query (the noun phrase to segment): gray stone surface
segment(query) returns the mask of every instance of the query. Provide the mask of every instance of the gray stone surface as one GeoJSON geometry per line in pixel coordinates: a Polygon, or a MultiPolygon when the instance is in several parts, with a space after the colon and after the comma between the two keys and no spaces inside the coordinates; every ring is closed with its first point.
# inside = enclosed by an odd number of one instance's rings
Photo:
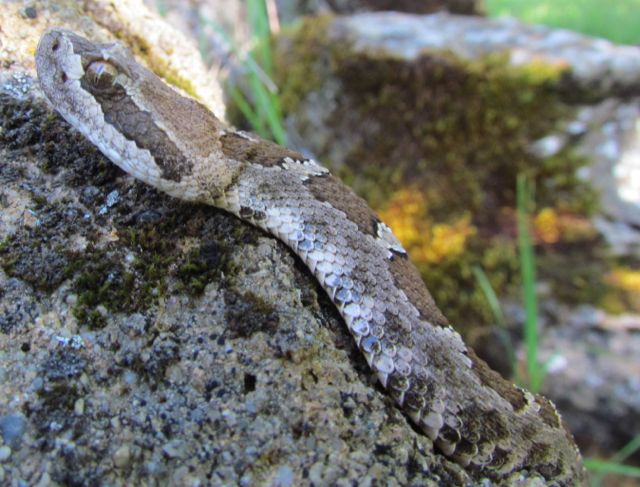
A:
{"type": "Polygon", "coordinates": [[[578,86],[601,91],[610,95],[617,92],[640,93],[640,49],[635,46],[621,46],[602,39],[593,38],[570,31],[526,24],[511,18],[490,19],[441,13],[423,16],[389,12],[379,13],[365,13],[347,16],[337,20],[332,28],[342,40],[351,42],[355,50],[373,52],[380,51],[409,60],[414,59],[426,50],[447,50],[464,59],[473,59],[495,53],[507,53],[512,64],[517,65],[539,62],[569,67],[570,80],[578,86]]]}
{"type": "Polygon", "coordinates": [[[542,393],[554,398],[558,407],[565,412],[563,418],[577,435],[577,441],[592,455],[615,451],[640,434],[640,336],[640,316],[611,316],[590,306],[583,306],[575,310],[554,310],[556,314],[564,315],[567,326],[546,329],[541,345],[544,351],[540,359],[549,363],[549,372],[545,379],[542,393]]]}
{"type": "Polygon", "coordinates": [[[597,215],[593,219],[595,226],[607,241],[614,255],[640,257],[640,99],[637,92],[633,96],[620,97],[613,94],[600,101],[579,106],[574,118],[566,123],[555,132],[533,143],[531,149],[544,158],[553,156],[568,144],[574,143],[576,152],[588,160],[589,164],[579,169],[580,176],[598,190],[600,207],[597,215]]]}
{"type": "Polygon", "coordinates": [[[0,417],[0,435],[3,441],[7,446],[15,449],[20,447],[23,435],[25,431],[26,423],[26,418],[21,414],[15,414],[13,415],[8,415],[0,417]]]}
{"type": "Polygon", "coordinates": [[[39,0],[25,3],[17,0],[7,0],[0,4],[0,24],[2,28],[2,41],[0,45],[0,60],[8,71],[14,66],[32,67],[34,53],[41,33],[49,27],[65,27],[78,32],[97,41],[112,42],[118,38],[139,56],[140,61],[170,80],[177,86],[196,98],[223,117],[225,107],[223,102],[220,80],[207,71],[195,47],[195,42],[189,40],[176,29],[165,23],[148,9],[140,0],[123,0],[116,2],[104,0],[81,2],[74,0],[39,0]]]}

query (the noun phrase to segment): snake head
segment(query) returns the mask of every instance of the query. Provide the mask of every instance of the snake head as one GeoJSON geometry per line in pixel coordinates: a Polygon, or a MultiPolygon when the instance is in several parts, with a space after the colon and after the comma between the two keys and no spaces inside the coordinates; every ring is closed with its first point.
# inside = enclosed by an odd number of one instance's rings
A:
{"type": "Polygon", "coordinates": [[[221,122],[203,105],[171,88],[152,72],[137,62],[130,52],[119,43],[95,43],[67,30],[54,28],[47,31],[41,38],[36,53],[36,66],[39,80],[44,94],[63,118],[81,132],[113,162],[130,174],[178,198],[194,201],[211,202],[221,195],[236,178],[241,165],[224,157],[219,141],[223,128],[221,122]]]}

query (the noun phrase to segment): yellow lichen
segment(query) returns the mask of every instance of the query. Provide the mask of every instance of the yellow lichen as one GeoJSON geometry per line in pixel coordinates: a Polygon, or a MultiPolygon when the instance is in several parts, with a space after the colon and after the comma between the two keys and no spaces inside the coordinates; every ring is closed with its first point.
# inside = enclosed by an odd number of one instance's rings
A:
{"type": "Polygon", "coordinates": [[[541,243],[550,244],[554,244],[561,241],[566,242],[574,242],[592,238],[596,235],[596,231],[589,219],[582,216],[569,213],[563,213],[555,209],[547,207],[541,210],[535,217],[533,221],[534,225],[536,241],[541,243]]]}
{"type": "Polygon", "coordinates": [[[400,190],[392,197],[387,209],[381,212],[382,219],[389,225],[408,251],[414,261],[419,265],[425,263],[437,263],[449,258],[459,257],[465,250],[468,239],[477,233],[470,221],[470,216],[466,214],[450,223],[433,223],[428,214],[427,204],[424,194],[419,191],[405,188],[400,190]]]}
{"type": "Polygon", "coordinates": [[[444,224],[437,224],[433,226],[432,232],[430,238],[416,253],[419,261],[434,263],[439,262],[447,258],[460,256],[465,250],[468,238],[476,234],[476,229],[470,223],[470,218],[468,214],[456,220],[452,225],[444,224]]]}
{"type": "Polygon", "coordinates": [[[559,224],[558,214],[551,208],[545,208],[535,216],[534,221],[535,235],[545,243],[557,243],[561,234],[559,224]]]}
{"type": "Polygon", "coordinates": [[[610,284],[627,292],[640,293],[640,271],[626,268],[618,268],[609,273],[607,280],[610,284]]]}

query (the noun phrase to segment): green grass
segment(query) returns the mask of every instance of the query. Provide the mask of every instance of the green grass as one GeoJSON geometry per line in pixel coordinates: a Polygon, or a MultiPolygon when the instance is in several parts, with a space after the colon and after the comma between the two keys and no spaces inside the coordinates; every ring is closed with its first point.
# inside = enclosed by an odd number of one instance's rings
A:
{"type": "Polygon", "coordinates": [[[473,272],[488,303],[500,331],[499,335],[509,353],[516,382],[534,392],[539,392],[547,371],[547,363],[541,363],[539,359],[539,347],[538,306],[536,292],[535,252],[530,225],[532,209],[534,204],[533,193],[533,184],[523,175],[518,175],[516,188],[517,202],[518,255],[522,284],[523,301],[525,313],[524,334],[524,340],[526,355],[526,377],[520,377],[516,363],[515,348],[507,331],[507,325],[498,299],[484,271],[478,267],[473,268],[473,272]]]}
{"type": "Polygon", "coordinates": [[[542,24],[554,27],[570,29],[593,36],[606,38],[618,43],[631,44],[640,44],[640,0],[615,0],[611,1],[597,0],[486,0],[487,10],[490,16],[511,15],[529,23],[542,24]]]}
{"type": "Polygon", "coordinates": [[[640,450],[640,436],[637,436],[615,454],[610,460],[606,461],[598,459],[585,458],[585,467],[593,473],[590,483],[591,487],[599,487],[603,484],[604,479],[607,474],[616,474],[631,477],[640,478],[640,467],[635,467],[622,464],[622,462],[640,450]]]}
{"type": "Polygon", "coordinates": [[[472,271],[484,296],[488,303],[495,321],[497,325],[496,330],[498,338],[502,343],[508,355],[508,361],[510,365],[510,369],[511,375],[518,384],[522,382],[518,372],[514,345],[508,330],[508,326],[501,307],[499,300],[494,290],[486,273],[478,266],[473,266],[472,271]]]}
{"type": "MultiPolygon", "coordinates": [[[[222,39],[229,56],[231,72],[239,75],[231,78],[226,88],[233,104],[238,109],[254,131],[264,138],[273,140],[282,145],[286,145],[286,132],[284,128],[277,85],[272,81],[273,56],[271,46],[271,35],[266,7],[263,0],[247,0],[247,9],[251,51],[242,50],[233,42],[232,37],[218,23],[204,16],[200,16],[201,32],[200,47],[202,57],[206,59],[207,35],[212,34],[222,39]]],[[[161,1],[156,7],[161,7],[161,1]]]]}
{"type": "Polygon", "coordinates": [[[156,0],[155,5],[156,5],[156,9],[159,15],[164,18],[167,14],[167,9],[166,2],[163,0],[156,0]]]}
{"type": "MultiPolygon", "coordinates": [[[[248,80],[250,96],[246,96],[247,102],[244,107],[238,106],[249,120],[254,120],[253,125],[263,137],[271,138],[281,145],[286,145],[286,133],[283,126],[278,93],[277,88],[271,80],[273,69],[273,65],[271,45],[271,35],[267,11],[264,0],[247,0],[248,20],[254,46],[254,50],[257,66],[250,56],[245,64],[248,68],[248,80]],[[259,65],[261,72],[255,68],[259,65]],[[250,107],[250,111],[244,112],[250,107]]],[[[237,102],[238,94],[232,95],[237,102]]]]}
{"type": "Polygon", "coordinates": [[[538,354],[539,331],[538,326],[538,309],[536,292],[535,261],[535,254],[530,226],[531,212],[533,204],[533,187],[530,181],[523,175],[519,175],[517,179],[517,218],[519,258],[525,314],[524,334],[526,353],[527,379],[528,387],[536,393],[540,390],[545,373],[545,369],[539,361],[538,354]]]}

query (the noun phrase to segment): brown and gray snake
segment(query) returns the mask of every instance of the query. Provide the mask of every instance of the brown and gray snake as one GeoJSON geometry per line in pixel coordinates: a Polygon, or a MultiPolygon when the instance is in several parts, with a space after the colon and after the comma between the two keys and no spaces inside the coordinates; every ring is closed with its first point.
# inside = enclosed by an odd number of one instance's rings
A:
{"type": "Polygon", "coordinates": [[[220,207],[284,242],[309,268],[338,309],[356,343],[384,388],[419,430],[433,440],[440,452],[468,468],[497,480],[519,471],[542,478],[550,485],[581,485],[586,481],[580,454],[551,401],[508,383],[479,359],[442,315],[399,241],[363,200],[319,164],[295,152],[259,138],[224,126],[218,118],[201,104],[176,92],[143,66],[120,44],[98,44],[63,29],[51,29],[42,36],[35,57],[40,86],[53,107],[114,163],[133,176],[177,198],[220,207]]]}

